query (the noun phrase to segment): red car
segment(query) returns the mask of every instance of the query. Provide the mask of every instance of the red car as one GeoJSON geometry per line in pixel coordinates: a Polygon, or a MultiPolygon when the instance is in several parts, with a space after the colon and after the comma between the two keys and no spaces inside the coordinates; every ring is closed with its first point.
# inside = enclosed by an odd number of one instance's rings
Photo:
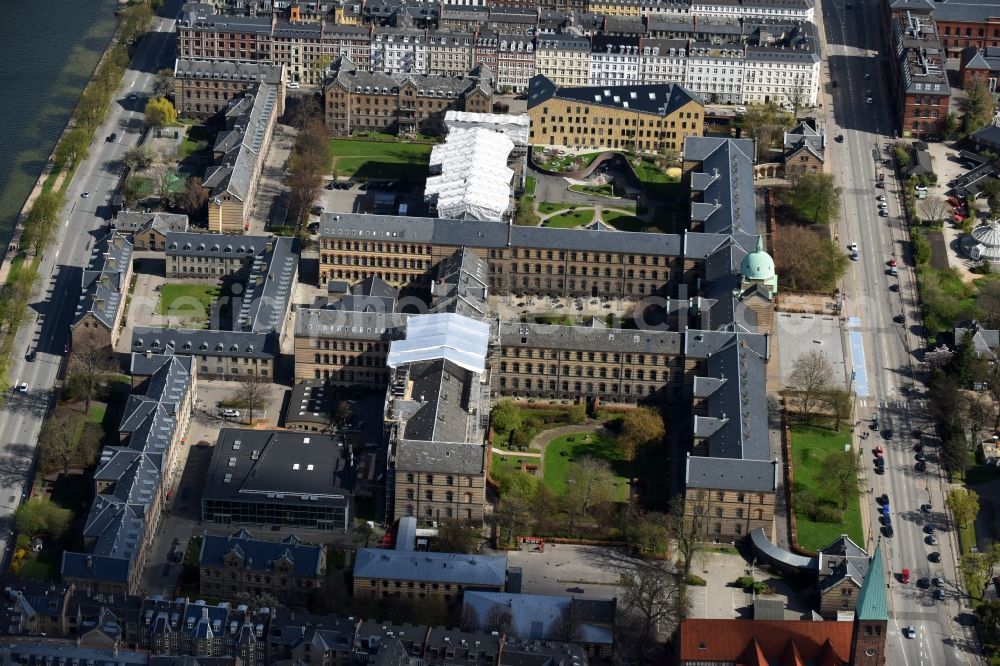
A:
{"type": "Polygon", "coordinates": [[[910,573],[909,569],[905,568],[901,572],[900,579],[903,584],[908,584],[910,581],[910,573]]]}
{"type": "Polygon", "coordinates": [[[896,267],[897,265],[897,263],[895,259],[893,258],[889,260],[888,265],[890,267],[896,267]]]}
{"type": "Polygon", "coordinates": [[[883,447],[879,446],[875,448],[875,454],[876,458],[880,458],[880,459],[884,457],[884,452],[883,447]]]}

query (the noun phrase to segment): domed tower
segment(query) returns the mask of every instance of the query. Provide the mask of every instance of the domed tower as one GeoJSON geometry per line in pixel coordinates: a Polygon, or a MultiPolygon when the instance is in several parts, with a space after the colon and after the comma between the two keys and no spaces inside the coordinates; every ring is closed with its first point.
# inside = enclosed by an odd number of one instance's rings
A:
{"type": "Polygon", "coordinates": [[[771,299],[778,293],[778,285],[774,262],[771,256],[764,250],[763,235],[759,235],[756,250],[746,255],[742,262],[740,270],[742,291],[746,290],[757,285],[764,287],[771,299]]]}
{"type": "Polygon", "coordinates": [[[758,236],[756,249],[745,256],[741,264],[739,277],[740,281],[739,289],[734,295],[742,305],[754,312],[755,327],[759,333],[773,333],[775,298],[778,291],[778,283],[773,258],[764,250],[763,236],[758,236]]]}

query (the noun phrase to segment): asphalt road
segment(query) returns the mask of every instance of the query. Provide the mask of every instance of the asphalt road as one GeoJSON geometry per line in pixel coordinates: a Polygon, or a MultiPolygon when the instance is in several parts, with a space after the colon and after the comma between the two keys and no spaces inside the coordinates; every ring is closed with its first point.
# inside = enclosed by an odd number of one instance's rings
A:
{"type": "MultiPolygon", "coordinates": [[[[14,386],[0,417],[0,520],[8,524],[11,515],[25,493],[41,423],[54,399],[53,389],[63,361],[71,324],[80,295],[82,268],[88,264],[92,248],[110,214],[110,199],[120,175],[119,159],[124,151],[138,143],[143,121],[142,110],[158,69],[172,66],[175,50],[174,20],[155,17],[150,33],[141,40],[102,128],[98,131],[87,158],[79,167],[67,191],[67,197],[61,213],[62,221],[40,264],[41,282],[31,301],[29,321],[18,334],[15,346],[16,358],[10,375],[14,386]],[[119,136],[116,143],[105,140],[113,131],[119,136]],[[34,361],[26,360],[29,349],[37,352],[34,361]],[[22,383],[28,384],[25,393],[16,388],[22,383]],[[135,92],[137,99],[128,99],[135,92]]],[[[167,15],[175,15],[180,3],[175,0],[166,9],[167,15]]],[[[0,541],[4,554],[8,544],[0,541]]]]}
{"type": "Polygon", "coordinates": [[[857,361],[851,386],[857,391],[857,434],[871,433],[858,441],[866,485],[860,502],[871,519],[866,546],[870,552],[880,539],[891,576],[888,663],[903,665],[979,663],[978,646],[958,622],[967,607],[956,587],[957,536],[944,511],[944,483],[935,445],[926,446],[927,472],[916,471],[917,431],[933,432],[921,386],[921,368],[913,351],[921,347],[921,321],[907,230],[902,220],[902,192],[893,172],[885,163],[895,132],[884,59],[867,57],[867,50],[883,51],[879,3],[874,0],[854,0],[852,10],[844,10],[844,0],[832,0],[823,4],[830,76],[839,85],[832,89],[834,122],[828,128],[830,165],[843,190],[843,221],[837,231],[845,252],[851,242],[858,242],[859,258],[851,263],[845,282],[847,328],[844,339],[850,365],[852,348],[857,361]],[[877,496],[888,494],[894,536],[889,539],[877,515],[877,496]],[[943,576],[945,600],[935,600],[932,590],[916,586],[919,578],[943,576]],[[886,474],[874,474],[873,451],[877,445],[885,448],[886,474]],[[879,217],[876,195],[885,194],[890,217],[879,217]],[[927,524],[937,527],[937,545],[928,544],[927,524]],[[899,278],[889,275],[889,260],[899,261],[899,278]],[[930,563],[928,555],[935,550],[941,554],[941,563],[930,563]],[[900,574],[905,567],[911,574],[910,584],[902,583],[900,574]],[[877,412],[881,430],[871,431],[873,413],[877,412]],[[913,625],[917,637],[906,638],[904,629],[913,625]],[[885,189],[875,188],[879,173],[884,175],[885,189]],[[933,505],[930,514],[920,510],[925,502],[933,505]],[[892,440],[884,438],[887,427],[892,429],[892,440]],[[843,133],[843,143],[833,140],[843,133]],[[870,90],[873,104],[866,102],[870,90]],[[893,320],[902,314],[903,323],[893,320]]]}

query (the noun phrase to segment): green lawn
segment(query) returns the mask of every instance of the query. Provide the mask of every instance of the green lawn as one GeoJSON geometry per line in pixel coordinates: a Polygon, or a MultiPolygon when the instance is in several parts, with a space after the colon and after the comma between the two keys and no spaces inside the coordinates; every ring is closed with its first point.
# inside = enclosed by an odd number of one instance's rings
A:
{"type": "MultiPolygon", "coordinates": [[[[844,446],[850,444],[850,431],[845,428],[839,433],[825,429],[800,426],[792,429],[791,442],[795,486],[812,490],[820,499],[841,506],[838,498],[828,495],[821,485],[821,480],[824,474],[824,457],[832,452],[844,450],[844,446]]],[[[842,534],[846,534],[859,545],[864,546],[866,542],[862,531],[859,499],[849,502],[841,523],[821,523],[812,521],[796,511],[798,544],[803,548],[815,551],[829,544],[842,534]]]]}
{"type": "Polygon", "coordinates": [[[566,210],[570,207],[568,204],[556,202],[538,202],[538,210],[541,215],[545,215],[560,211],[566,210]]]}
{"type": "Polygon", "coordinates": [[[544,457],[544,481],[557,496],[566,492],[566,479],[571,463],[587,456],[607,460],[611,465],[616,477],[616,501],[626,501],[628,488],[627,480],[636,474],[635,464],[622,459],[615,439],[594,433],[577,433],[556,438],[546,446],[544,457]]]}
{"type": "Polygon", "coordinates": [[[357,179],[394,179],[414,182],[426,180],[427,174],[427,167],[432,145],[381,141],[362,141],[339,139],[332,139],[329,144],[334,160],[333,167],[337,175],[357,179]]]}
{"type": "Polygon", "coordinates": [[[193,319],[207,322],[212,304],[220,295],[220,289],[213,285],[187,284],[164,284],[161,288],[160,302],[157,307],[157,313],[187,319],[193,319]]]}
{"type": "Polygon", "coordinates": [[[177,149],[177,154],[179,158],[183,159],[197,153],[206,153],[210,147],[210,143],[212,136],[211,131],[200,125],[193,125],[188,130],[177,149]]]}
{"type": "Polygon", "coordinates": [[[604,221],[621,231],[638,231],[649,226],[649,223],[643,221],[633,215],[623,211],[605,211],[603,215],[604,221]]]}
{"type": "Polygon", "coordinates": [[[607,197],[611,198],[621,196],[623,193],[620,188],[616,188],[614,182],[601,185],[587,185],[575,184],[570,186],[569,190],[580,193],[607,197]]]}
{"type": "Polygon", "coordinates": [[[21,577],[39,580],[58,580],[61,563],[61,552],[53,548],[43,548],[39,553],[32,553],[22,561],[21,567],[17,574],[21,577]]]}
{"type": "Polygon", "coordinates": [[[549,218],[544,221],[543,226],[561,228],[574,228],[588,224],[593,221],[595,213],[593,209],[578,210],[572,211],[568,211],[549,218]]]}
{"type": "Polygon", "coordinates": [[[536,186],[536,178],[533,176],[527,176],[525,179],[525,184],[524,191],[525,195],[533,196],[535,192],[536,186]]]}
{"type": "Polygon", "coordinates": [[[520,465],[519,460],[523,460],[528,464],[540,462],[540,458],[534,457],[527,457],[517,452],[509,454],[500,454],[492,452],[491,468],[494,473],[501,472],[515,473],[520,471],[520,465]]]}

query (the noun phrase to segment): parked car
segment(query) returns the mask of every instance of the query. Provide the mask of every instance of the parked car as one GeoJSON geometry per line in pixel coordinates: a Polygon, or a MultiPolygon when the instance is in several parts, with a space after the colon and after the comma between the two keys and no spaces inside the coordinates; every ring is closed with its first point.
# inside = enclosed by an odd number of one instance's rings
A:
{"type": "Polygon", "coordinates": [[[28,388],[28,387],[27,383],[23,382],[18,386],[18,391],[23,393],[27,392],[28,388]]]}
{"type": "Polygon", "coordinates": [[[889,502],[889,498],[887,494],[884,493],[876,499],[880,505],[888,504],[889,502]]]}
{"type": "Polygon", "coordinates": [[[81,193],[81,198],[89,198],[90,196],[90,192],[88,191],[84,191],[86,192],[81,193]]]}
{"type": "Polygon", "coordinates": [[[299,89],[300,87],[300,83],[295,81],[291,81],[286,83],[286,87],[289,89],[299,89]]]}
{"type": "Polygon", "coordinates": [[[939,588],[934,590],[934,598],[937,600],[942,600],[945,598],[945,594],[943,590],[939,588]]]}
{"type": "Polygon", "coordinates": [[[875,453],[876,458],[884,458],[884,450],[882,446],[877,446],[874,450],[874,455],[875,453]]]}
{"type": "Polygon", "coordinates": [[[228,408],[221,411],[221,416],[228,418],[240,418],[240,412],[235,409],[228,408]]]}
{"type": "Polygon", "coordinates": [[[744,106],[736,106],[734,111],[738,114],[744,114],[747,112],[747,108],[744,106]]]}
{"type": "Polygon", "coordinates": [[[926,539],[926,543],[929,545],[937,545],[938,541],[935,535],[929,535],[926,539]]]}
{"type": "Polygon", "coordinates": [[[940,552],[935,551],[928,554],[928,560],[933,563],[940,563],[941,559],[940,552]]]}
{"type": "Polygon", "coordinates": [[[924,527],[924,531],[929,534],[933,534],[937,531],[936,530],[933,524],[929,524],[924,527]]]}
{"type": "Polygon", "coordinates": [[[926,462],[922,461],[918,461],[915,465],[915,470],[919,472],[925,472],[926,470],[926,462]]]}
{"type": "Polygon", "coordinates": [[[111,133],[107,138],[107,142],[114,143],[117,141],[117,133],[111,133]]]}
{"type": "Polygon", "coordinates": [[[910,580],[910,570],[907,568],[903,568],[900,575],[900,579],[901,583],[905,584],[909,584],[910,580]]]}
{"type": "Polygon", "coordinates": [[[922,504],[921,507],[921,511],[925,513],[931,513],[933,509],[931,504],[922,504]]]}

